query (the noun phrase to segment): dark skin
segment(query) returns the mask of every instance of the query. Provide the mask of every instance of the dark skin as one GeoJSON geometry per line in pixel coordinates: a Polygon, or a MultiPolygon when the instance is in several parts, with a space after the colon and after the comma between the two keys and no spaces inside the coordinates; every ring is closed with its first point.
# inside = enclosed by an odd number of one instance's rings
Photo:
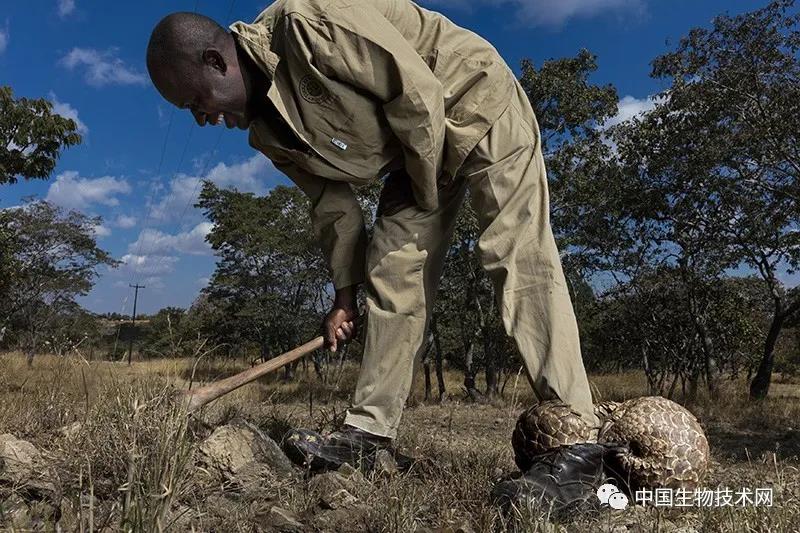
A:
{"type": "MultiPolygon", "coordinates": [[[[206,48],[194,62],[184,62],[180,73],[174,64],[168,68],[151,71],[152,81],[163,97],[177,107],[189,110],[199,126],[224,124],[229,128],[247,129],[255,118],[264,115],[268,104],[265,95],[269,87],[269,81],[258,67],[237,45],[232,35],[226,33],[218,38],[213,46],[206,48]]],[[[325,347],[335,352],[342,343],[346,343],[356,335],[355,319],[358,315],[357,306],[357,284],[335,290],[334,304],[322,322],[322,333],[325,340],[325,347]]]]}

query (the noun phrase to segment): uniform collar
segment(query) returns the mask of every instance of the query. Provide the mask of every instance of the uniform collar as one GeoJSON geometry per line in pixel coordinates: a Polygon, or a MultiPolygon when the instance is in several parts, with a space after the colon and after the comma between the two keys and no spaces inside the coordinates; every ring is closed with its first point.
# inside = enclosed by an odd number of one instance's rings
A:
{"type": "Polygon", "coordinates": [[[239,21],[230,25],[229,28],[237,42],[240,46],[248,55],[262,70],[267,76],[271,84],[274,78],[276,68],[280,58],[271,49],[271,43],[272,33],[271,28],[263,24],[249,24],[239,21]]]}

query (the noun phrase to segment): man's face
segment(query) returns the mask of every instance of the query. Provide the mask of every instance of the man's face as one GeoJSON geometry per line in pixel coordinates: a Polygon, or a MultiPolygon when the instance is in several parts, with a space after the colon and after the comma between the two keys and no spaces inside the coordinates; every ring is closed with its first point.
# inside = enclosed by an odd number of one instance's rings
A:
{"type": "Polygon", "coordinates": [[[216,125],[223,123],[229,128],[247,129],[252,121],[252,116],[248,104],[246,83],[235,61],[227,62],[217,53],[209,55],[207,51],[201,64],[186,64],[154,77],[153,81],[161,94],[174,105],[182,109],[188,109],[194,117],[198,125],[203,126],[207,124],[216,125]]]}

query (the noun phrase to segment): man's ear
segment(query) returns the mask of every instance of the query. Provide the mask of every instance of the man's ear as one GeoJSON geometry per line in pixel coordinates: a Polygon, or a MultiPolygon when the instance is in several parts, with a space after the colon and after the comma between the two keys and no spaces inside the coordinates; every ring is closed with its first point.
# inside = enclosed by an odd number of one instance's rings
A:
{"type": "Polygon", "coordinates": [[[219,51],[213,48],[208,48],[203,53],[203,60],[205,64],[210,66],[218,71],[223,74],[226,73],[227,67],[225,60],[222,55],[219,51]]]}

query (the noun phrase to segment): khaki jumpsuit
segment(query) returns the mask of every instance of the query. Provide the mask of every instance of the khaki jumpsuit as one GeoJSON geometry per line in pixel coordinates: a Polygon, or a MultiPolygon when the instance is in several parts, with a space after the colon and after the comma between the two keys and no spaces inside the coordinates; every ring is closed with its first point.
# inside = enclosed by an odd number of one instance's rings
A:
{"type": "Polygon", "coordinates": [[[548,189],[538,127],[527,96],[497,51],[486,40],[407,0],[277,0],[251,24],[237,22],[230,27],[239,47],[252,58],[272,82],[265,96],[276,116],[257,119],[250,126],[250,144],[265,154],[311,198],[313,225],[337,289],[364,282],[368,305],[364,352],[356,393],[344,423],[394,439],[412,382],[414,360],[420,355],[446,253],[467,187],[480,222],[479,258],[494,283],[504,327],[517,344],[535,392],[540,399],[561,398],[595,426],[589,386],[581,358],[577,326],[549,219],[548,189]],[[372,238],[367,241],[362,214],[352,188],[387,175],[372,238]],[[408,197],[407,207],[385,215],[381,206],[408,197]]]}

